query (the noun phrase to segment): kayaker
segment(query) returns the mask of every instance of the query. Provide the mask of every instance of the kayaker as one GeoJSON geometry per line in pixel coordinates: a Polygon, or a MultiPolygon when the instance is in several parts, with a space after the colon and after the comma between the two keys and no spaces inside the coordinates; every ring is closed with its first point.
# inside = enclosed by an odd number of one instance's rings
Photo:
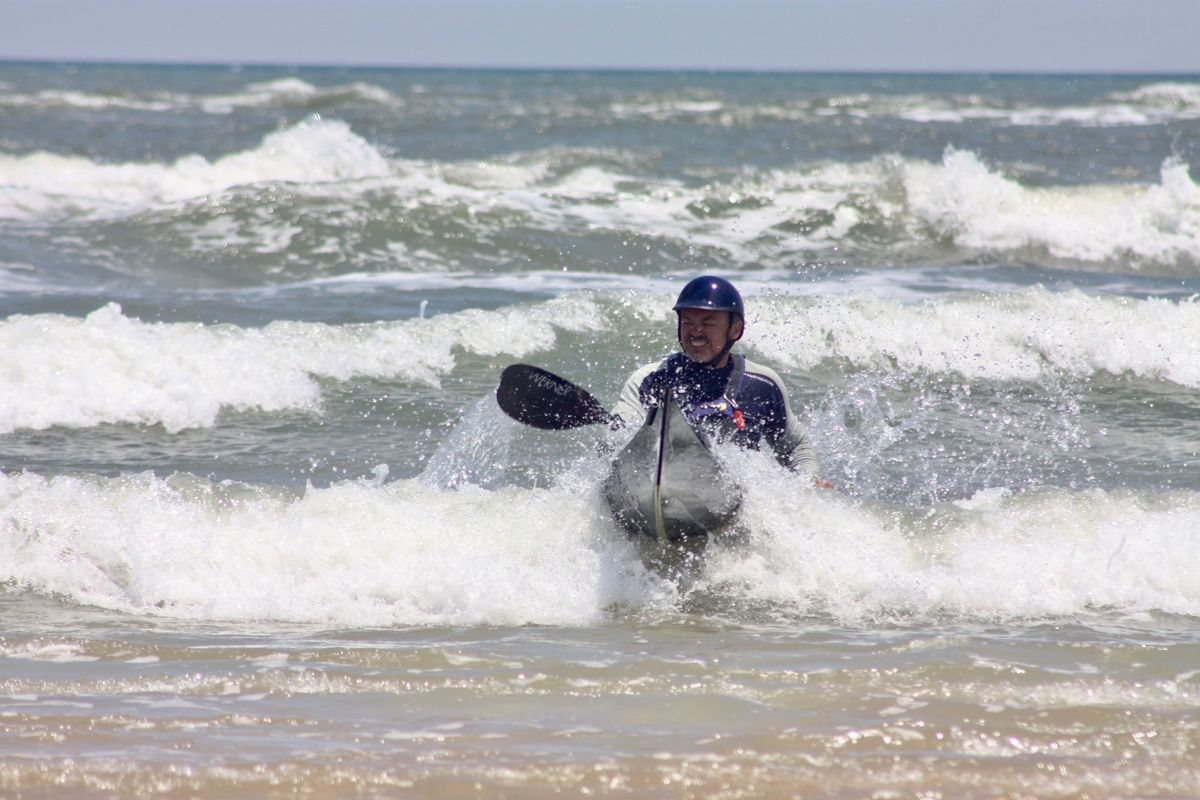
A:
{"type": "Polygon", "coordinates": [[[743,300],[731,282],[716,276],[701,276],[684,285],[673,308],[677,314],[677,338],[683,350],[637,369],[626,382],[613,413],[627,425],[643,425],[655,412],[668,392],[692,424],[702,427],[719,440],[728,439],[742,446],[757,450],[765,441],[781,465],[795,472],[814,475],[815,463],[806,431],[792,412],[785,387],[775,371],[730,351],[744,333],[745,321],[743,300]]]}

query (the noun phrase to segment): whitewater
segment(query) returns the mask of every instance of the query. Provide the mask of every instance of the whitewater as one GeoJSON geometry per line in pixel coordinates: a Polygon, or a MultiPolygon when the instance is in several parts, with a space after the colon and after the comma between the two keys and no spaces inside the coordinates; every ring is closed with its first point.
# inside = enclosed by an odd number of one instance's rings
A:
{"type": "Polygon", "coordinates": [[[0,64],[0,794],[18,796],[357,796],[1092,797],[1193,796],[1200,779],[1200,172],[1200,80],[1193,76],[876,76],[380,70],[0,64]],[[689,561],[628,538],[610,517],[599,490],[620,430],[534,431],[502,415],[493,398],[500,370],[518,361],[552,369],[612,404],[627,374],[675,348],[673,298],[685,281],[704,272],[729,277],[747,299],[745,353],[781,373],[831,491],[795,479],[761,452],[721,453],[746,493],[738,524],[689,561]]]}

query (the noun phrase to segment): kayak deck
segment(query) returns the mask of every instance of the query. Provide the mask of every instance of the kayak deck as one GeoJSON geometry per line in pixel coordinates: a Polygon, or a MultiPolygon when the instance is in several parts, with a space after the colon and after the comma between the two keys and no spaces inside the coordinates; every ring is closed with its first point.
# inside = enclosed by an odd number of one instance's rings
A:
{"type": "Polygon", "coordinates": [[[604,496],[617,521],[630,533],[658,540],[661,544],[674,543],[718,532],[733,521],[741,504],[741,488],[727,476],[714,456],[706,436],[695,430],[675,403],[671,399],[639,430],[615,458],[604,485],[604,496]]]}

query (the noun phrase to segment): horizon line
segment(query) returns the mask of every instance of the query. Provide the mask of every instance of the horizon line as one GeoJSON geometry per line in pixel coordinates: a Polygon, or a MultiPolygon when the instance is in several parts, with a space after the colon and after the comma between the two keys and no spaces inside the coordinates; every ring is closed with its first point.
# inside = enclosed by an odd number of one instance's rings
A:
{"type": "Polygon", "coordinates": [[[375,62],[348,63],[328,61],[295,62],[266,60],[189,60],[106,58],[12,57],[0,55],[0,64],[29,64],[75,66],[114,66],[139,67],[320,69],[502,72],[627,73],[802,75],[815,75],[1006,76],[1023,77],[1147,76],[1200,77],[1200,71],[1179,71],[1156,69],[1134,69],[1130,70],[1066,68],[1052,69],[997,68],[933,69],[866,67],[819,68],[815,67],[779,67],[625,66],[516,65],[476,64],[414,64],[375,62]]]}

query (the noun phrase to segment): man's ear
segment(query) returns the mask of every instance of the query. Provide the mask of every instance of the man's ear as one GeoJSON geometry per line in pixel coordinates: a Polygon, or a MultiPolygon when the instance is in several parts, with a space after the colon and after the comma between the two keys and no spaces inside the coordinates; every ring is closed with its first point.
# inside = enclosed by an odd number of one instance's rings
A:
{"type": "Polygon", "coordinates": [[[744,332],[744,321],[739,317],[735,317],[730,328],[730,339],[735,342],[741,339],[744,332]]]}

